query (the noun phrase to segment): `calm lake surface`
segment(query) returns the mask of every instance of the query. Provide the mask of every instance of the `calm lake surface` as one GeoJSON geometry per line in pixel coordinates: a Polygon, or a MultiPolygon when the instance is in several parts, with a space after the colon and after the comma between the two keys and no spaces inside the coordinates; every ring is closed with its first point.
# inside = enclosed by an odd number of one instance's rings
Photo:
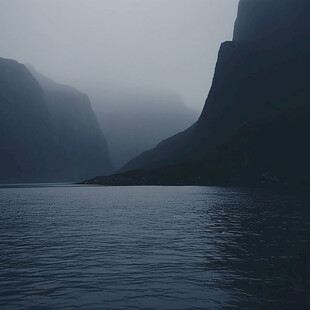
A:
{"type": "Polygon", "coordinates": [[[0,310],[38,309],[177,309],[310,309],[310,254],[309,250],[310,212],[309,199],[297,195],[273,193],[269,191],[210,187],[95,187],[63,186],[1,186],[0,191],[0,310]]]}

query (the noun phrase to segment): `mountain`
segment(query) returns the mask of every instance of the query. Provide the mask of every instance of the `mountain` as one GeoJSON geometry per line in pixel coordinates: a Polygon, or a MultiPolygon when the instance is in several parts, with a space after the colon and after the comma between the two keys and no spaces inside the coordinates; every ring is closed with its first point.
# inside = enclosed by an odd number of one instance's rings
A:
{"type": "Polygon", "coordinates": [[[24,65],[12,60],[0,58],[0,183],[25,182],[40,182],[73,181],[100,173],[104,174],[112,171],[106,144],[88,99],[85,95],[72,88],[58,84],[36,73],[33,75],[24,65]]]}
{"type": "Polygon", "coordinates": [[[86,184],[122,185],[190,185],[251,186],[266,186],[295,188],[310,186],[310,166],[308,162],[310,155],[310,146],[305,139],[310,131],[310,104],[302,107],[288,110],[275,116],[250,123],[242,127],[232,138],[230,142],[215,149],[199,160],[188,163],[177,164],[154,169],[146,169],[132,170],[111,176],[97,177],[84,182],[86,184]]]}
{"type": "Polygon", "coordinates": [[[198,113],[185,105],[179,95],[171,91],[160,89],[142,89],[144,90],[124,91],[120,94],[116,92],[110,92],[96,98],[92,98],[93,106],[102,130],[105,134],[113,163],[118,168],[142,152],[156,146],[162,140],[180,131],[185,129],[198,119],[198,113]]]}
{"type": "Polygon", "coordinates": [[[34,77],[39,83],[44,91],[45,99],[53,120],[54,138],[55,148],[59,150],[58,157],[58,161],[59,177],[64,178],[69,175],[74,179],[79,179],[79,175],[85,174],[92,175],[98,171],[102,171],[103,174],[111,173],[114,169],[109,154],[106,140],[102,133],[88,96],[69,86],[60,84],[46,77],[39,73],[32,67],[28,66],[34,77]]]}
{"type": "Polygon", "coordinates": [[[28,176],[32,176],[34,180],[39,180],[43,175],[43,171],[46,171],[48,166],[53,162],[51,144],[52,146],[52,119],[44,100],[44,95],[43,91],[38,83],[24,65],[19,64],[16,61],[0,58],[0,165],[0,182],[15,182],[19,180],[27,180],[28,176]]]}
{"type": "Polygon", "coordinates": [[[238,14],[234,29],[234,36],[233,40],[239,42],[251,42],[255,43],[256,47],[260,46],[269,47],[274,47],[283,45],[290,41],[294,42],[307,39],[309,38],[309,30],[310,26],[309,17],[309,0],[240,0],[238,14]]]}
{"type": "MultiPolygon", "coordinates": [[[[181,183],[190,175],[202,178],[207,183],[228,183],[228,166],[236,165],[233,175],[230,175],[230,181],[234,180],[235,184],[245,182],[236,176],[241,175],[246,180],[242,164],[237,165],[237,158],[242,158],[243,154],[252,154],[251,147],[259,144],[263,151],[257,153],[255,161],[262,167],[266,164],[266,171],[273,171],[267,161],[282,163],[282,179],[287,179],[289,175],[294,176],[289,171],[295,166],[300,150],[308,154],[307,146],[308,130],[297,130],[299,118],[308,119],[309,114],[307,109],[303,110],[310,102],[310,87],[308,75],[310,71],[310,2],[305,0],[240,0],[233,41],[223,43],[220,49],[212,85],[202,113],[198,121],[188,129],[162,142],[154,149],[143,153],[124,166],[119,172],[134,170],[149,176],[162,175],[162,182],[167,183],[177,175],[181,183]],[[273,136],[274,142],[283,141],[290,132],[296,140],[290,138],[278,148],[273,147],[268,151],[272,144],[269,139],[273,136]],[[245,145],[238,143],[238,134],[251,136],[249,143],[245,145]],[[297,111],[297,117],[288,122],[288,111],[297,111]],[[267,133],[259,124],[265,124],[269,124],[267,133]],[[286,158],[287,153],[292,154],[296,150],[296,154],[286,158]],[[225,155],[218,150],[226,149],[225,155]],[[257,132],[256,127],[261,129],[261,133],[257,132]],[[210,160],[214,163],[210,167],[210,160]],[[287,178],[283,176],[287,172],[287,178]]],[[[258,172],[250,165],[247,183],[255,183],[253,179],[258,177],[258,172]]],[[[309,171],[309,163],[302,155],[299,162],[299,167],[304,166],[304,171],[309,171]]]]}

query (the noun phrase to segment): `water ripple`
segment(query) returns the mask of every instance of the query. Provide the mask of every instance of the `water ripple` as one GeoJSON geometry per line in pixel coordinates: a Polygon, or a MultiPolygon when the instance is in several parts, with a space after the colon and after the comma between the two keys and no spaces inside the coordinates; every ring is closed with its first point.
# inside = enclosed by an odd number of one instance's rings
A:
{"type": "Polygon", "coordinates": [[[260,191],[210,187],[92,187],[54,186],[32,186],[13,188],[6,186],[0,189],[0,308],[5,310],[34,309],[108,309],[255,309],[308,309],[310,280],[307,272],[310,268],[309,230],[310,226],[310,215],[309,200],[291,195],[260,191]]]}

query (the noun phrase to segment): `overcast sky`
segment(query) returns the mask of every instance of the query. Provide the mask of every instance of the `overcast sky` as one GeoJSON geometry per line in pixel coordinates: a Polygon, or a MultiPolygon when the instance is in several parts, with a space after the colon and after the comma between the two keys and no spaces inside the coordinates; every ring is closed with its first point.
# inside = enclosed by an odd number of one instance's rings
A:
{"type": "Polygon", "coordinates": [[[231,40],[237,11],[238,0],[0,0],[0,57],[9,58],[34,65],[39,71],[57,81],[71,85],[91,95],[113,89],[150,87],[170,89],[180,93],[186,104],[195,108],[201,110],[210,87],[219,46],[222,41],[231,40]]]}

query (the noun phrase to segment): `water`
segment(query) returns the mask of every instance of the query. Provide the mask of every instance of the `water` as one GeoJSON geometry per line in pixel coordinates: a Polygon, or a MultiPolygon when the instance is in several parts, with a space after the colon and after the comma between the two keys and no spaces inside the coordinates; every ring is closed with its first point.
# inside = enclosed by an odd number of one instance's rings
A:
{"type": "Polygon", "coordinates": [[[246,190],[210,187],[130,187],[21,186],[0,188],[0,310],[37,309],[178,309],[310,309],[310,263],[309,244],[310,216],[309,199],[289,195],[256,190],[246,190]]]}

